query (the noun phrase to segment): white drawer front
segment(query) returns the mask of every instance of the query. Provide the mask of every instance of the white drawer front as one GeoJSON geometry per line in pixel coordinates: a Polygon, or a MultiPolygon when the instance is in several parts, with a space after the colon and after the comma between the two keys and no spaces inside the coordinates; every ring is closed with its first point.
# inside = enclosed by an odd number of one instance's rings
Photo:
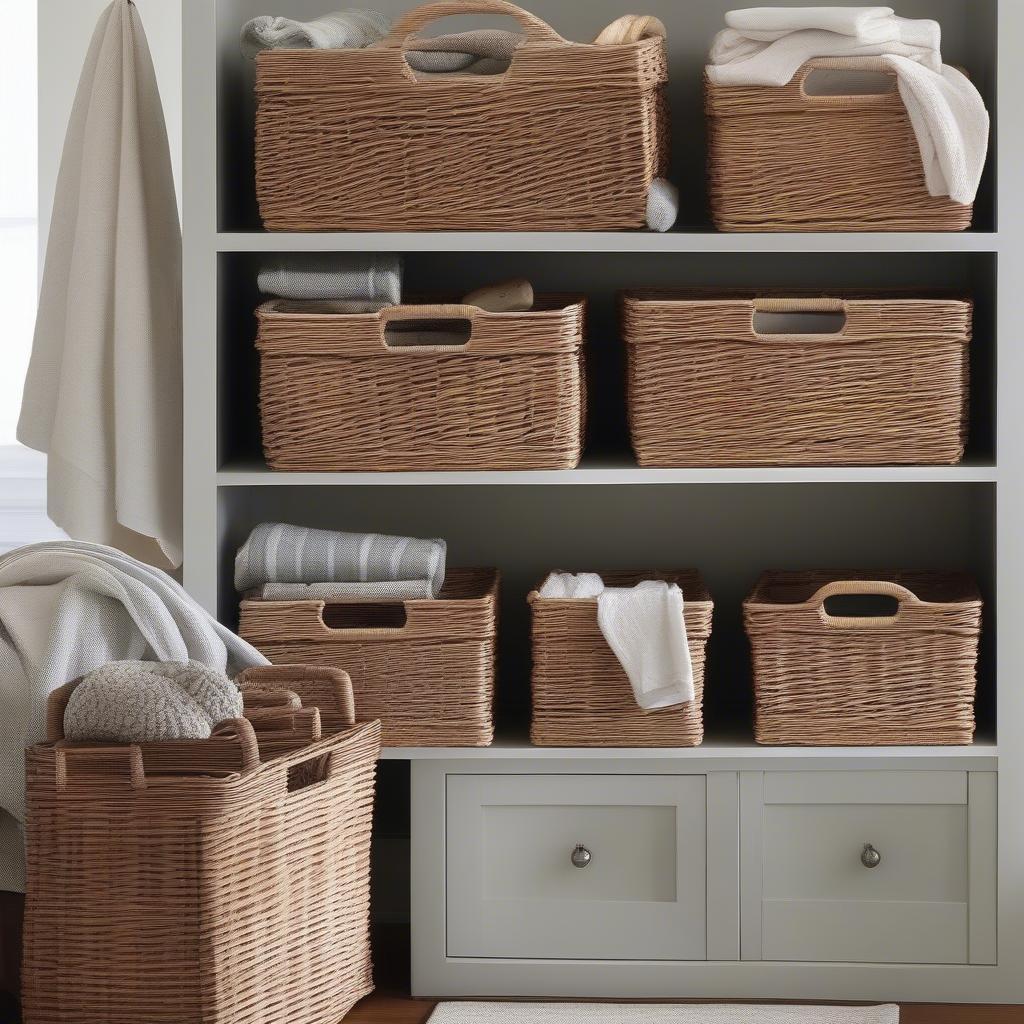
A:
{"type": "Polygon", "coordinates": [[[966,772],[766,773],[761,820],[761,908],[762,956],[765,960],[900,963],[967,963],[969,938],[968,810],[966,772]],[[880,857],[876,866],[867,867],[862,859],[867,845],[880,857]]]}
{"type": "Polygon", "coordinates": [[[446,869],[447,877],[447,954],[451,957],[490,957],[542,959],[704,959],[706,947],[706,801],[704,776],[448,776],[447,783],[446,869]],[[571,854],[580,843],[593,855],[587,867],[574,867],[571,854]]]}

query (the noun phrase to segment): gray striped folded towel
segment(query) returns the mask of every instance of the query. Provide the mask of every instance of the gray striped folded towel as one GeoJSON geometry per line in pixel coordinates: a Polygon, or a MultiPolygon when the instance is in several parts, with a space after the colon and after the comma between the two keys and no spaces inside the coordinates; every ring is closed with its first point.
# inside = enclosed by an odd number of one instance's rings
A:
{"type": "Polygon", "coordinates": [[[235,585],[240,594],[272,583],[315,584],[343,582],[375,583],[421,580],[428,582],[430,597],[436,597],[444,582],[446,562],[446,543],[442,540],[425,540],[369,534],[345,533],[272,523],[257,526],[237,553],[235,565],[235,585]]]}
{"type": "Polygon", "coordinates": [[[429,580],[405,580],[389,582],[330,582],[309,584],[299,583],[268,583],[246,593],[246,597],[253,600],[276,601],[329,601],[335,599],[373,601],[399,601],[429,599],[434,597],[429,580]]]}
{"type": "Polygon", "coordinates": [[[400,256],[381,253],[364,254],[341,254],[319,257],[289,258],[265,264],[258,274],[258,286],[261,293],[288,300],[301,301],[323,301],[351,304],[350,312],[372,312],[388,306],[402,304],[402,262],[400,256]]]}

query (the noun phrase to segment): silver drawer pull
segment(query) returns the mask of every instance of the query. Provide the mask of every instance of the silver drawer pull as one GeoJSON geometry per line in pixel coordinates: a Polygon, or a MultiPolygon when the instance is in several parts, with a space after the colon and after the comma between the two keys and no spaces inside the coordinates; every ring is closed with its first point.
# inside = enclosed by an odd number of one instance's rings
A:
{"type": "Polygon", "coordinates": [[[586,868],[591,863],[592,859],[591,851],[581,844],[576,846],[571,855],[571,863],[577,868],[586,868]]]}
{"type": "Polygon", "coordinates": [[[871,843],[865,844],[860,858],[861,862],[865,868],[872,869],[878,867],[881,861],[881,854],[877,851],[871,843]]]}

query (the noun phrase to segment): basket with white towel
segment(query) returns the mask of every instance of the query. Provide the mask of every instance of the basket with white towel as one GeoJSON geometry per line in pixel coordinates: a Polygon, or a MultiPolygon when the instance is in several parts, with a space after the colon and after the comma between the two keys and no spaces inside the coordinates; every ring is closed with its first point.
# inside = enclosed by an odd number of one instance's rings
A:
{"type": "Polygon", "coordinates": [[[528,598],[532,612],[532,742],[537,746],[686,747],[699,745],[703,737],[702,710],[706,645],[711,632],[713,604],[699,573],[689,570],[674,572],[553,573],[528,598]]]}
{"type": "Polygon", "coordinates": [[[759,8],[729,12],[726,29],[715,38],[706,72],[706,106],[709,123],[709,195],[714,223],[721,230],[825,231],[830,230],[965,230],[969,225],[988,150],[989,118],[982,96],[961,70],[942,64],[940,25],[935,21],[899,18],[889,7],[811,8],[759,8]]]}

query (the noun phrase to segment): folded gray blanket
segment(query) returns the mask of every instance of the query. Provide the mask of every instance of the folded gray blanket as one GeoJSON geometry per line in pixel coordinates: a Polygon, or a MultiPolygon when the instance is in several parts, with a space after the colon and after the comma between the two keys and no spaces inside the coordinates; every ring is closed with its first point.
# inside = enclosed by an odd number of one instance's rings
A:
{"type": "Polygon", "coordinates": [[[363,48],[383,38],[390,29],[390,20],[384,15],[370,10],[347,10],[324,15],[306,23],[283,17],[261,16],[250,21],[242,28],[241,43],[243,55],[253,57],[262,50],[278,48],[287,49],[311,48],[320,49],[363,48]]]}
{"type": "Polygon", "coordinates": [[[65,739],[76,742],[91,741],[128,743],[209,738],[217,723],[243,715],[242,694],[225,674],[196,661],[169,662],[121,661],[107,664],[89,673],[71,694],[64,716],[65,739]]]}
{"type": "Polygon", "coordinates": [[[426,73],[441,73],[500,74],[507,70],[517,49],[526,40],[522,34],[507,31],[482,29],[434,37],[419,38],[414,41],[415,48],[405,54],[407,62],[413,70],[426,73]]]}
{"type": "Polygon", "coordinates": [[[343,304],[346,312],[374,312],[387,306],[400,304],[402,300],[402,261],[398,255],[376,253],[363,254],[333,254],[321,257],[288,258],[266,263],[258,274],[258,288],[264,294],[295,301],[329,301],[343,304]]]}
{"type": "Polygon", "coordinates": [[[247,593],[247,597],[254,600],[277,601],[327,601],[340,598],[349,600],[376,601],[397,601],[429,599],[433,596],[430,580],[403,580],[390,582],[330,582],[309,584],[299,583],[268,583],[247,593]]]}
{"type": "Polygon", "coordinates": [[[284,524],[262,524],[255,528],[237,554],[235,564],[235,585],[240,594],[272,583],[291,583],[312,584],[346,582],[389,582],[422,580],[428,582],[430,597],[436,597],[444,582],[447,544],[442,540],[424,540],[368,534],[354,534],[312,529],[284,524]]]}

